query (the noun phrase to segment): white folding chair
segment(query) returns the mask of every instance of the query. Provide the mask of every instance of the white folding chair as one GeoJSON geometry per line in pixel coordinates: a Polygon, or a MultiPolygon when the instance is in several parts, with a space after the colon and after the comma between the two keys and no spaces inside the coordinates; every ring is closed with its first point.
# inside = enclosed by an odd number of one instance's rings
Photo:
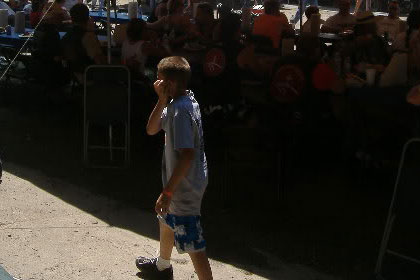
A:
{"type": "MultiPolygon", "coordinates": [[[[399,247],[399,242],[392,242],[396,231],[404,231],[404,233],[415,230],[419,231],[420,225],[419,221],[420,187],[420,138],[412,138],[404,146],[400,162],[396,181],[383,236],[375,271],[376,279],[381,280],[387,279],[383,276],[384,261],[386,257],[392,257],[404,262],[416,265],[420,265],[420,233],[412,240],[406,241],[405,248],[399,247]]],[[[408,278],[400,278],[403,276],[398,276],[392,279],[404,279],[408,280],[408,278]]],[[[420,275],[416,277],[409,279],[419,279],[420,275]]]]}

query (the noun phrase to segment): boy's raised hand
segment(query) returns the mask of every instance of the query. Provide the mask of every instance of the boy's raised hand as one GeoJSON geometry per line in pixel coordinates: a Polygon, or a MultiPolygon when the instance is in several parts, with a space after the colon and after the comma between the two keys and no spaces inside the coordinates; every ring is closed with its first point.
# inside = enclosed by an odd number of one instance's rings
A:
{"type": "Polygon", "coordinates": [[[154,87],[156,93],[157,93],[159,100],[160,101],[166,103],[167,103],[168,99],[168,96],[167,87],[164,80],[156,80],[154,83],[154,87]]]}

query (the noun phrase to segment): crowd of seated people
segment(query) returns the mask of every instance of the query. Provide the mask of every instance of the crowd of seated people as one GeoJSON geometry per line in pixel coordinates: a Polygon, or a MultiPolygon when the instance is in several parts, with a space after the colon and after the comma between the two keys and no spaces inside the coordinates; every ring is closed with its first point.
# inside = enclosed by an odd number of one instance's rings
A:
{"type": "Polygon", "coordinates": [[[19,11],[23,11],[26,16],[27,23],[27,27],[36,28],[37,24],[43,19],[43,21],[57,25],[70,22],[70,10],[75,4],[84,2],[81,0],[62,0],[58,1],[36,0],[9,0],[7,4],[2,0],[0,2],[0,9],[4,9],[8,10],[9,18],[9,24],[13,26],[14,24],[14,17],[15,13],[19,11]]]}
{"type": "MultiPolygon", "coordinates": [[[[250,31],[245,34],[247,39],[243,40],[244,29],[241,25],[241,17],[228,9],[219,10],[219,17],[215,18],[214,7],[206,2],[193,1],[187,10],[182,0],[165,0],[158,3],[147,23],[138,19],[132,20],[122,28],[118,26],[115,33],[124,33],[118,43],[121,47],[121,63],[127,65],[132,72],[134,78],[147,81],[146,68],[163,57],[176,54],[187,43],[194,42],[210,48],[216,45],[222,50],[227,62],[225,75],[233,73],[230,77],[235,81],[242,71],[252,73],[257,77],[269,77],[272,73],[272,68],[277,58],[262,63],[258,56],[258,37],[267,38],[274,50],[274,57],[281,57],[282,38],[294,37],[294,31],[287,18],[280,10],[279,2],[275,0],[264,0],[264,12],[255,18],[250,31]],[[191,10],[193,3],[195,7],[193,17],[191,10]]],[[[399,17],[398,3],[394,1],[389,2],[389,15],[385,17],[376,17],[370,12],[360,12],[356,15],[350,14],[350,0],[339,0],[339,12],[322,23],[321,31],[337,33],[352,30],[353,34],[341,46],[339,51],[345,61],[349,61],[351,67],[349,72],[364,79],[366,68],[374,68],[377,73],[379,84],[383,86],[405,83],[408,77],[395,77],[402,72],[397,70],[407,65],[407,55],[403,56],[393,53],[397,51],[408,51],[413,38],[417,38],[420,23],[418,11],[413,11],[408,18],[406,31],[399,17]],[[386,39],[394,43],[390,48],[386,39]]],[[[36,26],[43,16],[41,30],[52,30],[52,25],[58,28],[53,32],[58,32],[63,23],[71,23],[71,28],[63,38],[61,46],[73,46],[53,53],[52,57],[62,57],[66,60],[80,80],[86,65],[105,62],[104,53],[94,31],[94,25],[89,19],[89,9],[78,0],[56,0],[48,5],[45,0],[33,0],[30,18],[32,26],[36,26]],[[67,9],[71,4],[70,13],[67,9]]],[[[303,26],[303,32],[311,31],[311,16],[319,13],[319,7],[311,6],[304,11],[307,19],[303,26]]],[[[331,52],[324,53],[323,47],[317,40],[315,44],[321,53],[310,59],[321,61],[333,61],[333,56],[331,52]]],[[[27,4],[25,1],[13,2],[15,7],[27,4]]],[[[297,53],[302,53],[306,48],[302,44],[297,53]]],[[[314,45],[308,41],[308,46],[314,45]]]]}
{"type": "MultiPolygon", "coordinates": [[[[319,8],[315,6],[308,7],[305,12],[306,18],[301,35],[297,36],[285,14],[281,12],[278,0],[264,0],[264,11],[254,19],[249,27],[244,28],[241,16],[225,6],[220,6],[216,18],[214,6],[207,2],[189,1],[189,8],[180,0],[163,0],[157,4],[147,22],[140,19],[131,19],[128,24],[116,26],[114,35],[120,39],[114,41],[120,49],[120,55],[112,62],[126,65],[129,69],[133,80],[147,84],[150,88],[155,77],[152,72],[160,59],[167,56],[184,54],[192,44],[202,46],[202,52],[191,49],[189,53],[200,54],[202,60],[200,65],[191,64],[196,95],[202,105],[232,105],[243,104],[241,81],[251,78],[265,84],[257,89],[259,95],[269,95],[267,88],[275,75],[276,70],[284,63],[294,64],[304,74],[305,90],[312,87],[312,73],[320,65],[331,68],[334,73],[329,90],[333,90],[335,94],[351,91],[356,78],[362,82],[357,87],[367,86],[367,69],[375,69],[375,86],[385,88],[400,86],[414,86],[420,83],[420,10],[412,10],[405,25],[399,18],[399,3],[392,0],[389,4],[389,14],[383,18],[367,11],[361,11],[356,14],[350,14],[350,0],[339,0],[339,12],[321,22],[320,32],[340,34],[340,44],[327,45],[311,35],[306,37],[304,33],[312,33],[312,15],[319,15],[319,8]],[[203,70],[207,53],[214,49],[218,50],[211,59],[223,59],[223,69],[214,78],[203,70]],[[290,56],[285,56],[282,51],[282,43],[290,38],[295,41],[296,47],[290,56]],[[262,53],[259,45],[268,41],[272,52],[262,53]],[[338,68],[336,58],[340,59],[338,68]]],[[[89,8],[78,0],[56,0],[49,4],[44,0],[32,0],[31,26],[37,26],[43,18],[35,37],[37,49],[34,56],[50,69],[51,75],[62,76],[61,60],[65,61],[77,81],[83,84],[83,73],[89,65],[106,63],[105,52],[95,33],[95,26],[89,16],[89,8]],[[63,23],[69,23],[66,34],[60,40],[59,31],[63,23]]],[[[415,100],[415,93],[420,91],[413,91],[410,96],[410,100],[415,100]]]]}

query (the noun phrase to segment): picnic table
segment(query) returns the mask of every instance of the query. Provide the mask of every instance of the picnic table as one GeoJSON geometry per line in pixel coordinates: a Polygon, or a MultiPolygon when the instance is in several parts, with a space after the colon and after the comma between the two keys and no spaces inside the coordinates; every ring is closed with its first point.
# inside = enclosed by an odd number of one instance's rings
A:
{"type": "MultiPolygon", "coordinates": [[[[21,36],[23,34],[18,34],[14,32],[14,28],[12,26],[12,31],[10,35],[7,35],[7,33],[0,33],[0,45],[3,45],[12,46],[16,48],[18,48],[22,47],[24,43],[27,38],[25,38],[21,36]]],[[[30,29],[25,29],[29,32],[30,32],[30,29]]]]}
{"type": "MultiPolygon", "coordinates": [[[[343,39],[343,37],[337,34],[331,33],[319,33],[318,36],[321,42],[326,43],[334,43],[339,41],[343,39]]],[[[298,37],[301,35],[300,30],[296,30],[296,31],[295,35],[298,37]]]]}
{"type": "MultiPolygon", "coordinates": [[[[121,24],[129,22],[129,20],[128,13],[125,13],[117,12],[117,17],[115,17],[115,12],[111,11],[110,14],[110,19],[111,23],[117,24],[121,24]]],[[[105,11],[90,11],[90,17],[95,21],[106,21],[107,19],[107,12],[105,11]]],[[[142,15],[142,19],[147,22],[148,17],[147,15],[142,15]]]]}
{"type": "MultiPolygon", "coordinates": [[[[16,49],[20,48],[24,45],[25,41],[29,39],[30,41],[34,39],[32,38],[34,37],[22,36],[24,34],[19,34],[14,32],[14,28],[12,26],[12,31],[10,36],[5,33],[0,34],[0,48],[2,44],[3,45],[4,45],[16,48],[16,49]]],[[[101,43],[107,41],[107,36],[105,35],[98,35],[97,37],[101,43]]],[[[27,34],[33,34],[34,30],[35,29],[27,28],[25,30],[26,35],[27,34]]],[[[60,38],[62,38],[66,33],[67,32],[59,32],[60,38]]]]}

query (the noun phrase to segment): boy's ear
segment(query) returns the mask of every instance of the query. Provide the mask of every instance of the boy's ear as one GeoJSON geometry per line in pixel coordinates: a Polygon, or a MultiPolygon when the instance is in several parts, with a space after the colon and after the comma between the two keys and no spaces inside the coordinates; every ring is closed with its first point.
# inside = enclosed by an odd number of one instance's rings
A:
{"type": "Polygon", "coordinates": [[[172,90],[176,87],[176,83],[172,80],[166,80],[167,83],[169,88],[172,90]]]}
{"type": "Polygon", "coordinates": [[[171,96],[172,96],[172,95],[174,91],[174,87],[175,83],[171,80],[165,80],[165,89],[166,95],[171,96]]]}

